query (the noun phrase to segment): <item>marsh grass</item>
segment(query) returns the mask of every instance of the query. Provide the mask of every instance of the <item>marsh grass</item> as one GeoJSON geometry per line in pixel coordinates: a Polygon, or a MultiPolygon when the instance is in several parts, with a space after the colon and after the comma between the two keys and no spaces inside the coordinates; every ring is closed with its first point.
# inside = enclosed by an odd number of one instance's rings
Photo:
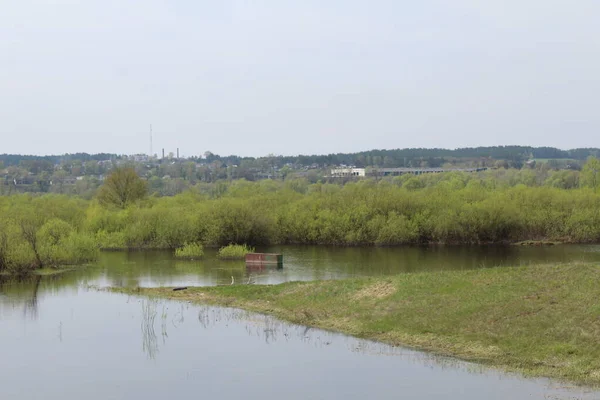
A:
{"type": "Polygon", "coordinates": [[[204,253],[203,245],[199,243],[188,243],[182,247],[175,249],[175,257],[179,259],[188,259],[190,260],[195,259],[199,259],[203,257],[204,253]]]}
{"type": "Polygon", "coordinates": [[[217,257],[223,260],[241,260],[245,259],[246,254],[255,252],[255,248],[248,246],[245,244],[241,245],[235,244],[230,244],[230,245],[223,247],[218,250],[217,257]]]}
{"type": "Polygon", "coordinates": [[[158,347],[157,338],[154,326],[155,324],[155,319],[157,315],[157,301],[150,298],[149,300],[142,302],[142,309],[141,328],[143,340],[142,342],[143,350],[148,356],[150,359],[154,359],[158,352],[158,347]]]}
{"type": "Polygon", "coordinates": [[[212,288],[190,288],[186,291],[172,292],[170,288],[135,289],[131,292],[174,299],[234,307],[273,315],[290,322],[323,328],[397,345],[404,345],[438,354],[452,356],[534,376],[544,376],[583,384],[600,385],[600,306],[597,301],[600,297],[600,266],[596,264],[563,264],[457,271],[405,274],[393,277],[352,279],[311,282],[292,282],[279,285],[237,285],[212,288]]]}

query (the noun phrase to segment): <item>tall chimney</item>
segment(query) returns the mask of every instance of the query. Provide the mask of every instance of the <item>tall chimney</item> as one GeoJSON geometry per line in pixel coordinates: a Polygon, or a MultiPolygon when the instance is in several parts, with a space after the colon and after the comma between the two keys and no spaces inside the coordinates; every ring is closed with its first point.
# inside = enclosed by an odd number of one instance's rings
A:
{"type": "Polygon", "coordinates": [[[165,157],[165,151],[163,147],[162,149],[162,159],[166,158],[165,157]]]}
{"type": "Polygon", "coordinates": [[[177,148],[177,159],[179,159],[179,148],[177,148]]]}

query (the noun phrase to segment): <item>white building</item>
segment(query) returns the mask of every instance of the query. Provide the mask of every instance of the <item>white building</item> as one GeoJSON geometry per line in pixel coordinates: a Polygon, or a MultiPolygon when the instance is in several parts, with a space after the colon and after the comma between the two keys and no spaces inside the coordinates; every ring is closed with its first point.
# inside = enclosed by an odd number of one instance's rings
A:
{"type": "Polygon", "coordinates": [[[338,168],[336,169],[332,169],[331,172],[331,176],[334,177],[365,177],[365,168],[338,168]]]}
{"type": "Polygon", "coordinates": [[[145,154],[136,154],[129,157],[136,162],[148,162],[149,160],[149,156],[145,154]]]}

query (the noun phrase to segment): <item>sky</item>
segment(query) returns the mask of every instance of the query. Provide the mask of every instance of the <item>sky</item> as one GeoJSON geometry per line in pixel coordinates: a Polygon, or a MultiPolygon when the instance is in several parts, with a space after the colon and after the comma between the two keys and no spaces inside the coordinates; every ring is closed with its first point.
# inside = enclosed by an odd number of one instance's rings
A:
{"type": "Polygon", "coordinates": [[[150,124],[153,132],[153,153],[180,151],[184,157],[208,152],[248,156],[317,154],[414,147],[453,148],[513,144],[564,148],[600,147],[600,3],[596,0],[362,0],[98,0],[0,0],[0,153],[59,154],[80,152],[130,154],[150,152],[150,124]]]}

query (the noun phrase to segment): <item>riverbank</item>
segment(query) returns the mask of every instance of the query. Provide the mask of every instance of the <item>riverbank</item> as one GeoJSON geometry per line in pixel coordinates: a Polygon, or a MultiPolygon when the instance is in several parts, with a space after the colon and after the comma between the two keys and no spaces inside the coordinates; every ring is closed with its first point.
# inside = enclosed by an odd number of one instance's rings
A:
{"type": "Polygon", "coordinates": [[[295,282],[276,285],[240,285],[198,288],[176,291],[170,288],[136,289],[114,289],[120,292],[232,307],[270,314],[287,321],[341,332],[351,335],[419,349],[481,363],[531,376],[542,376],[591,385],[600,385],[600,347],[596,344],[600,333],[600,287],[597,283],[600,276],[600,264],[562,264],[525,267],[406,274],[383,278],[366,278],[312,282],[295,282]]]}
{"type": "Polygon", "coordinates": [[[16,273],[12,273],[8,271],[4,271],[0,272],[0,276],[9,277],[37,276],[49,276],[62,274],[76,270],[85,266],[81,265],[79,266],[68,266],[53,268],[49,268],[47,267],[38,269],[34,269],[26,272],[16,273]]]}

